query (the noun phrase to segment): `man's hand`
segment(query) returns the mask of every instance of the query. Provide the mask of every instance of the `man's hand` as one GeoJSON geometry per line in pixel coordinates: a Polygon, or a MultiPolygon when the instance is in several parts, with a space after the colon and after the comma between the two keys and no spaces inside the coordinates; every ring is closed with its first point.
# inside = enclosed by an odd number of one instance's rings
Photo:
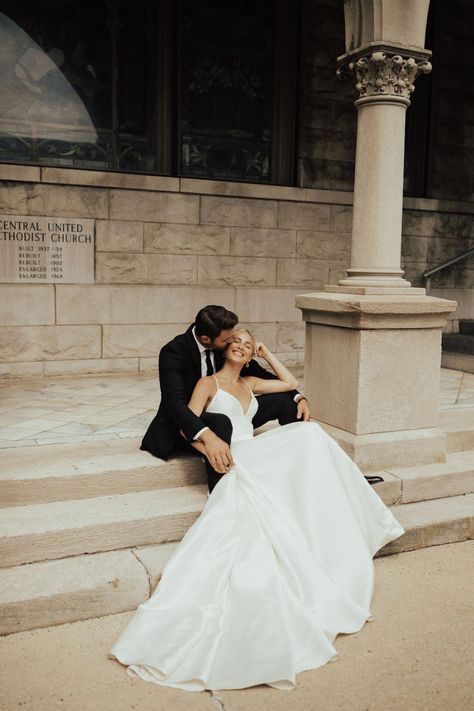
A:
{"type": "Polygon", "coordinates": [[[311,415],[308,402],[306,398],[302,397],[297,401],[297,419],[304,421],[309,421],[311,415]]]}
{"type": "Polygon", "coordinates": [[[200,438],[205,448],[205,452],[204,453],[213,469],[218,472],[223,474],[227,473],[234,463],[229,445],[210,430],[207,430],[201,434],[200,438]]]}

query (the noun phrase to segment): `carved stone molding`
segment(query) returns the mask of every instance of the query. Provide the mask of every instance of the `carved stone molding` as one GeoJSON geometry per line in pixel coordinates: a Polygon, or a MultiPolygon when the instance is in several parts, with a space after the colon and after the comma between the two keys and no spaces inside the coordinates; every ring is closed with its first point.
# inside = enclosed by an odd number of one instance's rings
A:
{"type": "Polygon", "coordinates": [[[383,51],[374,51],[369,54],[344,63],[337,71],[338,77],[348,77],[355,81],[355,87],[359,94],[356,104],[360,101],[366,101],[372,99],[388,98],[398,100],[409,105],[409,98],[414,89],[414,81],[420,73],[427,74],[432,70],[430,62],[425,59],[418,60],[413,57],[405,57],[399,54],[389,54],[383,51]]]}

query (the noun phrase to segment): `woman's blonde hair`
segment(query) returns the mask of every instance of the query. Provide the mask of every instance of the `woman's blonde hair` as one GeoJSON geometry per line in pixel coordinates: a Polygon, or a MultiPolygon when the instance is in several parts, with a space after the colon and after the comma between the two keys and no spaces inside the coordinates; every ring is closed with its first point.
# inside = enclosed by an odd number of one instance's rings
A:
{"type": "Polygon", "coordinates": [[[253,340],[254,344],[256,343],[256,339],[253,333],[248,329],[244,327],[240,327],[242,328],[236,328],[234,332],[235,333],[243,331],[244,332],[248,333],[252,340],[253,340]]]}

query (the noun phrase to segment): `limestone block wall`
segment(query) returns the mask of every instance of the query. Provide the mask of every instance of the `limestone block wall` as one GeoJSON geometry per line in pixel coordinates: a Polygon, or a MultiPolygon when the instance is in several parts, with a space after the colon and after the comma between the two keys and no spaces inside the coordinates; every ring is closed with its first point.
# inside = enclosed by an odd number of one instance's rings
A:
{"type": "Polygon", "coordinates": [[[317,188],[353,191],[357,119],[357,113],[354,107],[354,98],[349,84],[336,78],[336,57],[345,52],[344,5],[338,0],[302,0],[301,40],[301,83],[299,117],[298,166],[298,181],[300,185],[317,188]]]}
{"type": "MultiPolygon", "coordinates": [[[[94,372],[155,371],[160,347],[189,324],[200,307],[208,303],[221,303],[234,311],[285,362],[296,367],[303,364],[304,332],[300,311],[294,307],[295,295],[316,290],[343,277],[350,260],[350,237],[352,218],[352,193],[348,192],[33,167],[0,165],[0,213],[86,218],[95,220],[95,284],[0,284],[0,376],[51,375],[94,372]]],[[[409,279],[417,286],[424,271],[474,245],[474,204],[405,198],[402,265],[409,279]]],[[[456,319],[473,317],[474,261],[469,261],[432,280],[432,293],[458,300],[459,306],[448,329],[456,328],[456,319]]]]}
{"type": "MultiPolygon", "coordinates": [[[[422,211],[415,209],[404,209],[402,252],[404,267],[408,277],[416,285],[421,284],[419,276],[422,272],[435,267],[474,248],[474,202],[427,201],[411,199],[404,202],[415,206],[426,203],[432,203],[438,208],[431,211],[422,211]]],[[[474,319],[474,255],[432,276],[429,291],[431,295],[457,301],[457,310],[450,315],[445,331],[450,332],[459,331],[459,319],[474,319]]]]}
{"type": "Polygon", "coordinates": [[[343,277],[350,255],[350,222],[347,218],[351,195],[301,189],[46,168],[1,165],[0,213],[86,218],[95,220],[95,284],[0,284],[0,376],[51,375],[94,372],[156,370],[158,353],[163,344],[186,328],[200,307],[208,303],[220,303],[231,309],[287,364],[297,366],[303,362],[304,330],[300,311],[293,306],[296,294],[318,289],[343,277]]]}

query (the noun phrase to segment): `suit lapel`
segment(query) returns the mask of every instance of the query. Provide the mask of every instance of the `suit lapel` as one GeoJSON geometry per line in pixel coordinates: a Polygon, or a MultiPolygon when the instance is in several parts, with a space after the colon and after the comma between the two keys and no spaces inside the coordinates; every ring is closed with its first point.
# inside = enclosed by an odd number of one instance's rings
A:
{"type": "Polygon", "coordinates": [[[196,374],[197,378],[201,378],[201,359],[200,352],[195,339],[192,330],[195,324],[192,324],[188,329],[185,334],[193,367],[196,374]]]}
{"type": "Polygon", "coordinates": [[[214,350],[214,358],[215,368],[216,372],[220,370],[222,367],[224,362],[223,351],[214,350]]]}

